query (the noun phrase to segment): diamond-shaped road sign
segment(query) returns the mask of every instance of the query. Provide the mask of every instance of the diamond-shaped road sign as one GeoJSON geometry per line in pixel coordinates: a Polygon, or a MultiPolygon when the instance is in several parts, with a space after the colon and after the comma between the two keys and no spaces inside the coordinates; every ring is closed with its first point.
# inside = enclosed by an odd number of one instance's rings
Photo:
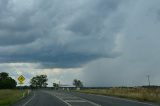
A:
{"type": "Polygon", "coordinates": [[[25,79],[26,78],[22,75],[21,74],[18,78],[18,80],[20,83],[24,83],[23,82],[25,79]]]}

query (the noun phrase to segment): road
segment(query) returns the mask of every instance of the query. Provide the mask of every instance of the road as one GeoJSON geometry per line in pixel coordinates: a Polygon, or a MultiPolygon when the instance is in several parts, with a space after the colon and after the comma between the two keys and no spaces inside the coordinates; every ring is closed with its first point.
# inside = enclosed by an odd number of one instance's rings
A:
{"type": "Polygon", "coordinates": [[[57,91],[49,90],[38,90],[36,91],[32,91],[31,95],[15,104],[12,106],[159,106],[150,103],[146,103],[135,101],[124,99],[112,97],[87,94],[72,92],[57,91]]]}

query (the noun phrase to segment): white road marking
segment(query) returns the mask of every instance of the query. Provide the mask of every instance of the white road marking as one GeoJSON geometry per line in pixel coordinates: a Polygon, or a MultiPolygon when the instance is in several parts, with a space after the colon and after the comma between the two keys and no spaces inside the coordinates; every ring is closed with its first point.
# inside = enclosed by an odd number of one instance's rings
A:
{"type": "Polygon", "coordinates": [[[62,97],[62,99],[79,99],[79,97],[62,97]]]}
{"type": "Polygon", "coordinates": [[[65,103],[69,106],[73,106],[59,97],[55,95],[52,96],[54,96],[60,100],[65,103]]]}
{"type": "MultiPolygon", "coordinates": [[[[102,106],[100,105],[95,103],[86,99],[82,98],[81,99],[86,101],[87,101],[87,102],[92,104],[96,106],[102,106]]],[[[79,98],[80,98],[80,97],[79,96],[79,98]]]]}
{"type": "Polygon", "coordinates": [[[64,100],[67,102],[86,102],[88,101],[80,100],[64,100]]]}
{"type": "Polygon", "coordinates": [[[70,103],[76,102],[78,103],[78,101],[82,103],[83,102],[89,103],[95,106],[102,106],[100,105],[85,99],[71,95],[67,94],[63,94],[55,93],[57,94],[53,94],[53,95],[68,105],[68,106],[72,106],[70,103]],[[63,96],[64,97],[67,99],[68,96],[69,98],[68,99],[71,97],[74,98],[72,97],[77,98],[81,100],[72,100],[74,99],[69,100],[63,100],[63,96]],[[71,102],[69,103],[67,102],[71,102]]]}
{"type": "MultiPolygon", "coordinates": [[[[132,102],[146,105],[155,106],[159,106],[155,104],[141,102],[133,100],[126,99],[122,98],[114,97],[101,95],[91,94],[87,94],[90,95],[98,96],[102,97],[114,99],[121,100],[128,102],[132,102]]],[[[84,94],[86,93],[82,93],[80,94],[84,94]]]]}
{"type": "Polygon", "coordinates": [[[21,106],[26,106],[32,99],[33,101],[33,99],[35,96],[35,91],[34,94],[32,97],[33,98],[31,98],[24,104],[21,106]]]}

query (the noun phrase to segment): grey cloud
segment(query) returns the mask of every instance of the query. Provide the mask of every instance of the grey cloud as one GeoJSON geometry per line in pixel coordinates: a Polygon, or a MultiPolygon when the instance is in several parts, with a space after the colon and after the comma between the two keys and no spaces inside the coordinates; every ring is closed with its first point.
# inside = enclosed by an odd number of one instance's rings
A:
{"type": "Polygon", "coordinates": [[[9,0],[3,1],[1,0],[0,5],[4,5],[1,8],[2,11],[0,13],[1,14],[0,19],[0,46],[11,46],[15,45],[31,43],[37,39],[37,37],[39,37],[41,36],[37,29],[34,27],[33,26],[30,19],[33,14],[32,13],[34,12],[26,10],[22,13],[18,13],[20,12],[18,11],[15,12],[13,9],[14,5],[12,5],[12,1],[7,1],[9,0]]]}
{"type": "Polygon", "coordinates": [[[37,39],[36,36],[31,35],[28,33],[25,34],[25,32],[21,33],[17,33],[16,35],[12,35],[14,37],[11,37],[11,35],[9,35],[4,34],[1,36],[0,37],[1,40],[0,45],[3,46],[15,45],[22,44],[31,43],[35,41],[37,39]],[[26,35],[28,36],[25,36],[26,35]]]}
{"type": "MultiPolygon", "coordinates": [[[[143,85],[147,84],[146,75],[150,75],[152,84],[159,85],[159,65],[160,61],[159,56],[160,52],[159,45],[159,29],[160,25],[159,20],[160,1],[156,0],[149,1],[143,0],[91,0],[69,0],[69,2],[65,0],[34,0],[34,2],[31,0],[26,2],[25,0],[20,2],[9,0],[0,0],[0,63],[34,63],[39,64],[35,68],[40,68],[37,70],[42,70],[56,68],[72,68],[76,70],[77,66],[83,70],[76,75],[88,86],[128,86],[143,85]]],[[[63,74],[63,77],[71,80],[68,76],[63,74]]]]}
{"type": "Polygon", "coordinates": [[[118,39],[118,46],[120,46],[120,50],[122,54],[118,58],[108,59],[102,59],[96,60],[88,64],[84,67],[82,75],[84,80],[85,80],[86,85],[91,86],[135,86],[148,85],[147,79],[147,75],[150,75],[151,84],[154,85],[160,85],[159,80],[160,82],[159,73],[160,75],[159,69],[160,69],[159,65],[160,61],[159,57],[160,51],[159,44],[160,46],[159,39],[160,39],[159,35],[160,31],[159,30],[160,24],[156,17],[157,17],[157,12],[160,8],[159,6],[160,2],[156,0],[152,1],[148,1],[142,0],[143,1],[138,1],[133,7],[133,5],[127,10],[126,14],[128,14],[128,17],[126,18],[126,22],[119,36],[122,39],[118,39]]]}
{"type": "Polygon", "coordinates": [[[97,2],[93,5],[92,3],[91,7],[93,8],[88,8],[87,12],[86,10],[82,11],[83,13],[84,11],[85,15],[82,15],[76,18],[79,18],[77,19],[70,25],[69,30],[70,30],[75,33],[78,34],[83,35],[81,36],[95,35],[101,32],[101,29],[103,29],[104,25],[105,18],[106,20],[109,16],[111,14],[117,10],[118,6],[119,3],[113,1],[103,0],[101,2],[97,2]]]}
{"type": "Polygon", "coordinates": [[[1,11],[0,14],[4,16],[0,18],[0,50],[1,63],[6,62],[36,62],[40,63],[45,67],[62,67],[79,67],[86,63],[99,58],[113,58],[118,56],[116,52],[114,52],[116,35],[120,30],[121,28],[116,26],[120,26],[124,23],[116,23],[114,26],[112,23],[108,23],[109,21],[113,22],[115,17],[120,22],[124,21],[122,15],[119,19],[112,15],[120,10],[117,10],[121,4],[121,1],[112,0],[93,1],[89,0],[75,1],[71,0],[70,2],[66,1],[59,1],[55,0],[53,1],[49,0],[45,1],[41,0],[32,2],[29,6],[24,1],[23,7],[19,7],[22,5],[15,2],[0,2],[5,4],[2,10],[7,10],[7,14],[6,17],[1,11]]]}

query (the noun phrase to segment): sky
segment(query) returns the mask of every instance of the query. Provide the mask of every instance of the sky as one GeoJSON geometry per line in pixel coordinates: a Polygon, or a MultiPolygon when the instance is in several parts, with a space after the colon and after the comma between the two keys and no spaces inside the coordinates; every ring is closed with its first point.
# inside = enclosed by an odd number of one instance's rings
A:
{"type": "Polygon", "coordinates": [[[20,75],[24,75],[26,79],[24,84],[28,85],[31,78],[36,75],[44,74],[48,76],[49,87],[54,82],[71,85],[74,78],[75,79],[79,79],[83,82],[85,86],[135,86],[148,85],[147,78],[149,74],[152,85],[160,85],[160,41],[159,43],[160,35],[160,0],[0,0],[0,72],[8,72],[15,80],[20,75]]]}

